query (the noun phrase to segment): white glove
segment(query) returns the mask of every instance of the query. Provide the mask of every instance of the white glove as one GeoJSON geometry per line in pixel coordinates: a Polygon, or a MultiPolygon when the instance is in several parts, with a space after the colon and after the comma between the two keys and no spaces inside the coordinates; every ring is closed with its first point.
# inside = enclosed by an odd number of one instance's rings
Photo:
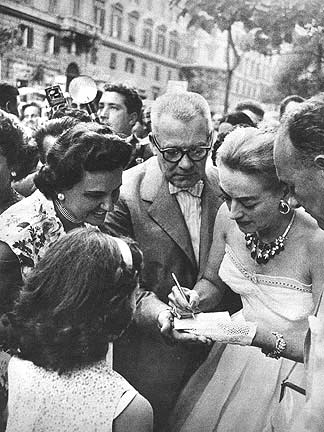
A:
{"type": "Polygon", "coordinates": [[[225,343],[244,345],[251,345],[251,344],[256,332],[257,324],[253,322],[238,323],[231,321],[230,322],[226,321],[227,322],[219,322],[211,328],[198,329],[194,329],[186,330],[193,333],[205,336],[212,339],[214,341],[225,343]]]}

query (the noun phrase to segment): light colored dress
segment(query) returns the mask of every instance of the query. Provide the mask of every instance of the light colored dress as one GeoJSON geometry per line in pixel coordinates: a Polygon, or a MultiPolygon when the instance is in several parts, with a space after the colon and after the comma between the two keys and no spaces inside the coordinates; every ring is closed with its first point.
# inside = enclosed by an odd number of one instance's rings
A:
{"type": "MultiPolygon", "coordinates": [[[[217,344],[216,342],[207,360],[193,376],[185,388],[176,405],[169,430],[180,432],[213,432],[258,432],[271,430],[272,418],[278,408],[281,383],[295,363],[282,357],[278,360],[267,357],[257,347],[217,344]]],[[[241,295],[243,308],[238,314],[237,319],[242,313],[246,321],[261,323],[271,330],[304,338],[308,325],[307,318],[314,309],[311,287],[291,278],[266,276],[249,272],[238,259],[230,247],[226,245],[225,254],[219,270],[219,276],[231,289],[241,295]]],[[[296,368],[303,376],[303,364],[298,364],[296,368]]]]}
{"type": "Polygon", "coordinates": [[[56,372],[46,370],[35,365],[31,362],[13,357],[10,361],[8,370],[9,380],[9,393],[8,410],[9,414],[6,432],[111,432],[114,418],[124,409],[136,395],[137,391],[120,375],[111,369],[104,360],[82,369],[77,369],[70,373],[60,375],[56,372]],[[120,403],[122,399],[126,400],[120,409],[120,403]]]}

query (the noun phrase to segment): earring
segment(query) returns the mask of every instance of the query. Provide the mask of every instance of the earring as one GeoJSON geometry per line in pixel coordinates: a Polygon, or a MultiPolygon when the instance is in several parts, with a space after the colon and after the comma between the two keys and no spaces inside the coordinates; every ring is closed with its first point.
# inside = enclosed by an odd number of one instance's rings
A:
{"type": "Polygon", "coordinates": [[[288,214],[290,212],[291,208],[288,202],[287,202],[283,199],[281,199],[279,203],[279,212],[284,215],[288,214]]]}
{"type": "Polygon", "coordinates": [[[59,193],[58,192],[57,197],[59,201],[64,201],[65,197],[65,196],[63,193],[59,193]]]}
{"type": "Polygon", "coordinates": [[[10,174],[12,179],[15,179],[16,175],[17,175],[15,171],[11,171],[10,174]]]}

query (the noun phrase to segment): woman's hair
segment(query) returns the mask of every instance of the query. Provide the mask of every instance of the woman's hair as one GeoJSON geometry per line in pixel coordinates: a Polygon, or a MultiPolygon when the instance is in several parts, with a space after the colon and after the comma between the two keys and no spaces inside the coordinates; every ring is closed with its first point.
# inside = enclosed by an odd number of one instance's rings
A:
{"type": "Polygon", "coordinates": [[[17,162],[18,155],[19,151],[19,147],[22,147],[24,143],[22,130],[13,124],[9,118],[2,117],[0,120],[0,154],[5,157],[6,160],[9,167],[12,168],[17,162]]]}
{"type": "Polygon", "coordinates": [[[42,163],[46,163],[46,150],[44,147],[44,139],[49,136],[58,137],[64,132],[81,122],[78,119],[67,116],[63,117],[49,120],[42,126],[38,128],[35,132],[33,136],[37,146],[39,154],[39,158],[42,163]]]}
{"type": "Polygon", "coordinates": [[[232,131],[225,137],[224,141],[218,149],[216,156],[216,165],[223,164],[231,169],[240,171],[247,174],[252,174],[260,176],[263,180],[266,188],[272,190],[277,190],[281,185],[276,173],[273,156],[273,148],[276,135],[276,129],[267,127],[260,128],[248,127],[239,127],[232,131]]]}
{"type": "Polygon", "coordinates": [[[142,255],[136,243],[128,240],[133,260],[131,268],[125,264],[117,242],[114,238],[94,228],[79,228],[60,238],[46,253],[27,279],[16,303],[11,320],[18,345],[20,357],[49,370],[55,370],[60,373],[101,360],[105,357],[109,341],[113,341],[121,335],[132,319],[133,311],[130,298],[138,283],[138,278],[142,265],[142,255]]]}
{"type": "Polygon", "coordinates": [[[128,163],[132,152],[131,145],[126,143],[123,139],[111,133],[111,129],[109,127],[92,122],[93,123],[80,123],[61,134],[50,150],[47,156],[46,163],[35,177],[34,181],[36,186],[47,198],[54,199],[58,192],[70,189],[82,179],[85,171],[93,172],[102,171],[113,171],[119,168],[124,168],[128,163]]]}
{"type": "Polygon", "coordinates": [[[249,116],[242,111],[234,111],[229,113],[228,113],[222,117],[219,121],[219,125],[220,124],[224,122],[228,123],[234,126],[237,125],[247,125],[253,127],[255,126],[254,122],[251,120],[249,116]]]}
{"type": "Polygon", "coordinates": [[[15,172],[15,180],[20,180],[31,172],[35,167],[37,163],[37,151],[35,147],[27,144],[27,138],[24,134],[23,128],[20,127],[18,123],[15,124],[9,117],[0,117],[0,154],[5,157],[9,170],[15,172]]]}

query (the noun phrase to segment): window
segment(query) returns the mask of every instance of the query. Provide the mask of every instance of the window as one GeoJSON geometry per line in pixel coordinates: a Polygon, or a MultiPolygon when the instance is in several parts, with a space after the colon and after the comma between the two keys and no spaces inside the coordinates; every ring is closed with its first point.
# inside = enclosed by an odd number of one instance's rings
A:
{"type": "Polygon", "coordinates": [[[110,69],[116,69],[117,65],[117,54],[115,53],[111,53],[110,58],[110,69]]]}
{"type": "Polygon", "coordinates": [[[92,46],[90,50],[90,62],[93,64],[97,64],[98,59],[98,55],[97,54],[98,50],[97,47],[93,46],[92,46]]]}
{"type": "Polygon", "coordinates": [[[44,51],[45,53],[53,55],[54,54],[58,54],[60,50],[60,41],[57,35],[56,35],[49,33],[46,35],[45,36],[45,42],[44,51]]]}
{"type": "Polygon", "coordinates": [[[135,71],[135,63],[134,59],[130,58],[126,58],[125,61],[125,71],[129,73],[134,73],[135,71]]]}
{"type": "Polygon", "coordinates": [[[72,11],[73,16],[80,17],[81,4],[81,0],[73,0],[73,13],[72,11]]]}
{"type": "Polygon", "coordinates": [[[155,67],[155,72],[154,79],[157,81],[161,80],[160,79],[160,67],[158,66],[155,67]]]}
{"type": "Polygon", "coordinates": [[[159,26],[157,30],[156,41],[156,45],[155,50],[157,54],[163,55],[165,52],[165,39],[166,41],[165,35],[166,31],[166,27],[162,26],[159,26]]]}
{"type": "Polygon", "coordinates": [[[48,8],[48,12],[52,14],[58,13],[57,12],[57,0],[49,0],[48,8]]]}
{"type": "Polygon", "coordinates": [[[113,6],[112,7],[111,23],[110,36],[120,39],[121,39],[122,33],[122,27],[123,7],[119,4],[117,4],[113,6]]]}
{"type": "Polygon", "coordinates": [[[33,28],[25,25],[23,24],[22,23],[19,27],[21,34],[21,45],[24,47],[29,48],[33,48],[34,36],[33,28]]]}
{"type": "Polygon", "coordinates": [[[147,74],[147,63],[143,62],[142,65],[142,70],[141,72],[142,76],[146,76],[147,74]]]}
{"type": "Polygon", "coordinates": [[[128,41],[134,43],[136,42],[136,32],[139,16],[139,14],[135,11],[128,15],[128,41]]]}
{"type": "Polygon", "coordinates": [[[153,21],[149,19],[144,21],[143,40],[143,48],[145,48],[151,50],[152,48],[152,33],[153,21]]]}
{"type": "Polygon", "coordinates": [[[154,101],[159,95],[160,89],[159,87],[158,87],[152,87],[152,97],[154,101]]]}
{"type": "Polygon", "coordinates": [[[170,70],[168,70],[167,81],[172,80],[172,71],[170,70]]]}
{"type": "Polygon", "coordinates": [[[95,24],[99,26],[103,32],[105,25],[105,0],[95,0],[94,3],[94,20],[95,24]]]}
{"type": "Polygon", "coordinates": [[[168,52],[168,57],[169,57],[173,59],[177,59],[180,45],[178,40],[178,36],[177,32],[171,32],[170,35],[169,47],[168,52]]]}

